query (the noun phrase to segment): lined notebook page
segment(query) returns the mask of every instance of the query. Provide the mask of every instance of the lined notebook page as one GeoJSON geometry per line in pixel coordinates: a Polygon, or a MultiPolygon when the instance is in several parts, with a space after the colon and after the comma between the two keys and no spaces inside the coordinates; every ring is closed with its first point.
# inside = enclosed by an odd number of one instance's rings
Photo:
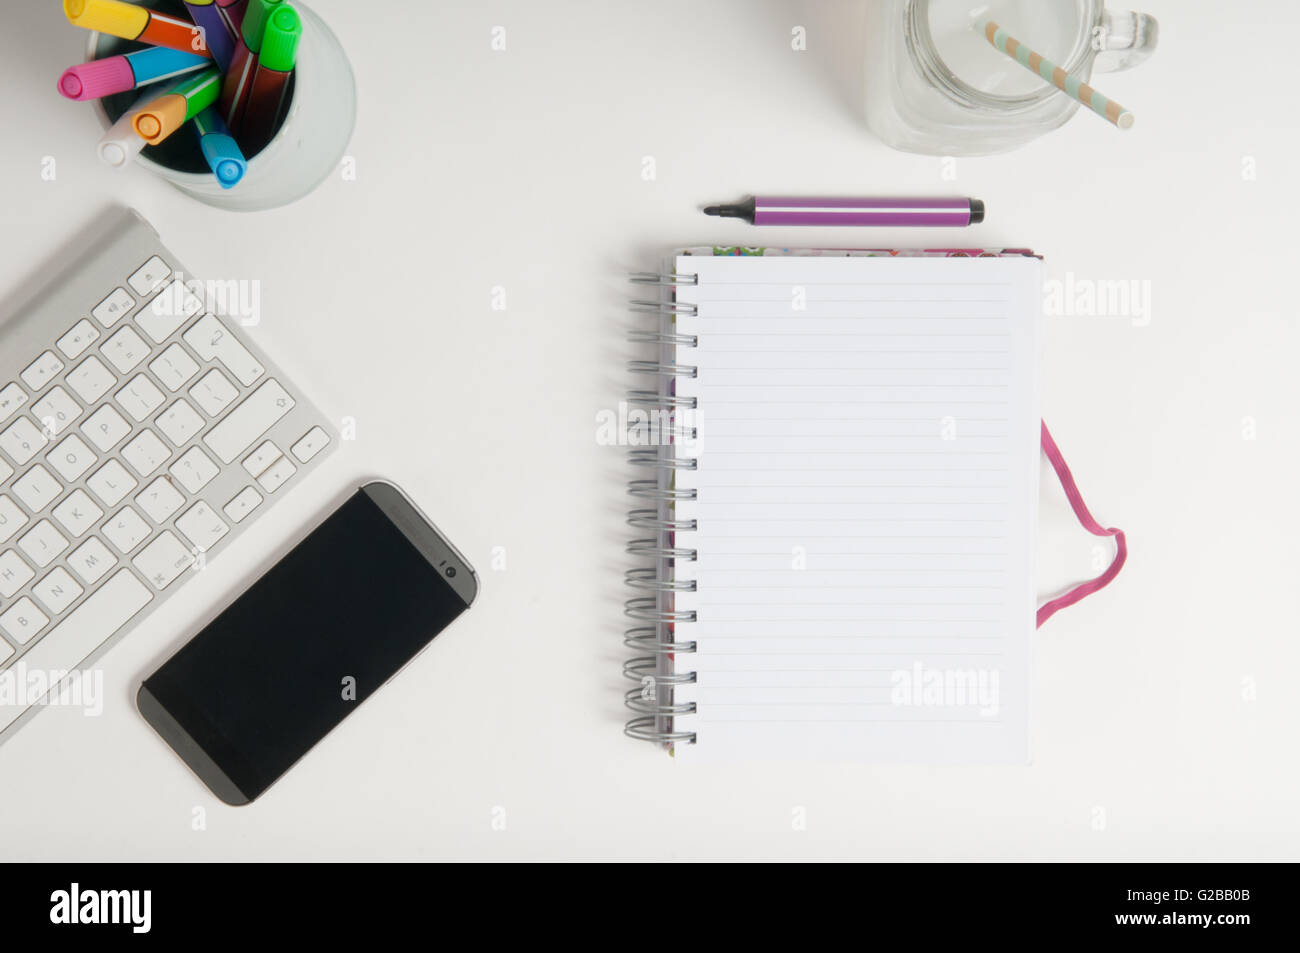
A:
{"type": "Polygon", "coordinates": [[[698,285],[678,287],[677,300],[698,305],[698,316],[678,318],[678,332],[699,336],[698,348],[677,350],[677,362],[698,367],[697,378],[678,378],[677,393],[698,398],[696,441],[679,452],[699,459],[697,471],[678,471],[678,487],[698,490],[698,501],[677,504],[677,518],[698,521],[697,531],[679,533],[677,545],[698,549],[697,561],[677,561],[676,579],[695,581],[698,591],[678,594],[677,609],[697,612],[697,622],[679,627],[679,638],[696,640],[698,653],[677,656],[678,670],[698,672],[697,683],[677,689],[677,702],[695,701],[698,712],[678,719],[676,727],[697,732],[697,744],[676,746],[676,756],[691,760],[806,757],[835,760],[1020,763],[1028,761],[1028,693],[1035,601],[1033,563],[1039,468],[1035,327],[1040,305],[1039,260],[1032,258],[682,257],[675,270],[699,275],[698,285]]]}

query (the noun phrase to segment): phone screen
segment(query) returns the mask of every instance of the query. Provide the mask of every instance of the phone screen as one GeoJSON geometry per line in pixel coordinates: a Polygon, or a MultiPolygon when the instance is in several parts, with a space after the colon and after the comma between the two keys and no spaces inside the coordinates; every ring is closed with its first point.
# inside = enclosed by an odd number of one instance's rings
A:
{"type": "Polygon", "coordinates": [[[212,790],[230,804],[252,801],[467,608],[477,588],[472,569],[393,486],[373,483],[359,491],[143,683],[137,700],[142,714],[212,790]]]}

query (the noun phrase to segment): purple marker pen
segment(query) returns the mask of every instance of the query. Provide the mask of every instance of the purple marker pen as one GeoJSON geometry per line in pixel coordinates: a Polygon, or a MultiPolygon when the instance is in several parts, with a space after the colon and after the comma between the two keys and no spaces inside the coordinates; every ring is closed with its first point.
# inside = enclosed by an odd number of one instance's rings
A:
{"type": "Polygon", "coordinates": [[[919,226],[962,227],[981,222],[984,217],[984,205],[981,200],[964,198],[849,198],[758,196],[738,204],[711,206],[704,208],[705,214],[730,218],[739,218],[756,225],[825,226],[874,226],[897,227],[919,226]]]}

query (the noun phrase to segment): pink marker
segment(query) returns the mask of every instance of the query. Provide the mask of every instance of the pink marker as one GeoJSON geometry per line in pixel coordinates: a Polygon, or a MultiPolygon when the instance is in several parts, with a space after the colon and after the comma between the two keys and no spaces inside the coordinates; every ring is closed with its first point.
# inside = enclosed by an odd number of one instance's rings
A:
{"type": "Polygon", "coordinates": [[[165,47],[153,47],[122,55],[111,56],[69,68],[61,76],[58,83],[58,91],[68,99],[82,101],[100,98],[179,76],[210,65],[212,61],[206,57],[165,47]]]}

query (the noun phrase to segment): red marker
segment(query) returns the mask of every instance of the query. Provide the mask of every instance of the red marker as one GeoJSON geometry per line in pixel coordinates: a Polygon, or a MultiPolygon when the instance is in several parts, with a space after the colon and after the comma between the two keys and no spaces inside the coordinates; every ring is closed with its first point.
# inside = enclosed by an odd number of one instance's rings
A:
{"type": "Polygon", "coordinates": [[[292,74],[296,61],[296,54],[302,31],[302,23],[298,13],[292,7],[281,6],[272,13],[266,25],[261,49],[258,55],[258,63],[242,124],[242,145],[248,154],[257,153],[269,143],[283,120],[290,98],[292,74]]]}
{"type": "Polygon", "coordinates": [[[232,134],[238,139],[241,135],[244,112],[248,103],[257,66],[257,54],[261,51],[263,36],[271,13],[279,7],[283,0],[250,0],[242,24],[240,39],[236,46],[230,67],[225,76],[218,109],[232,134]]]}

